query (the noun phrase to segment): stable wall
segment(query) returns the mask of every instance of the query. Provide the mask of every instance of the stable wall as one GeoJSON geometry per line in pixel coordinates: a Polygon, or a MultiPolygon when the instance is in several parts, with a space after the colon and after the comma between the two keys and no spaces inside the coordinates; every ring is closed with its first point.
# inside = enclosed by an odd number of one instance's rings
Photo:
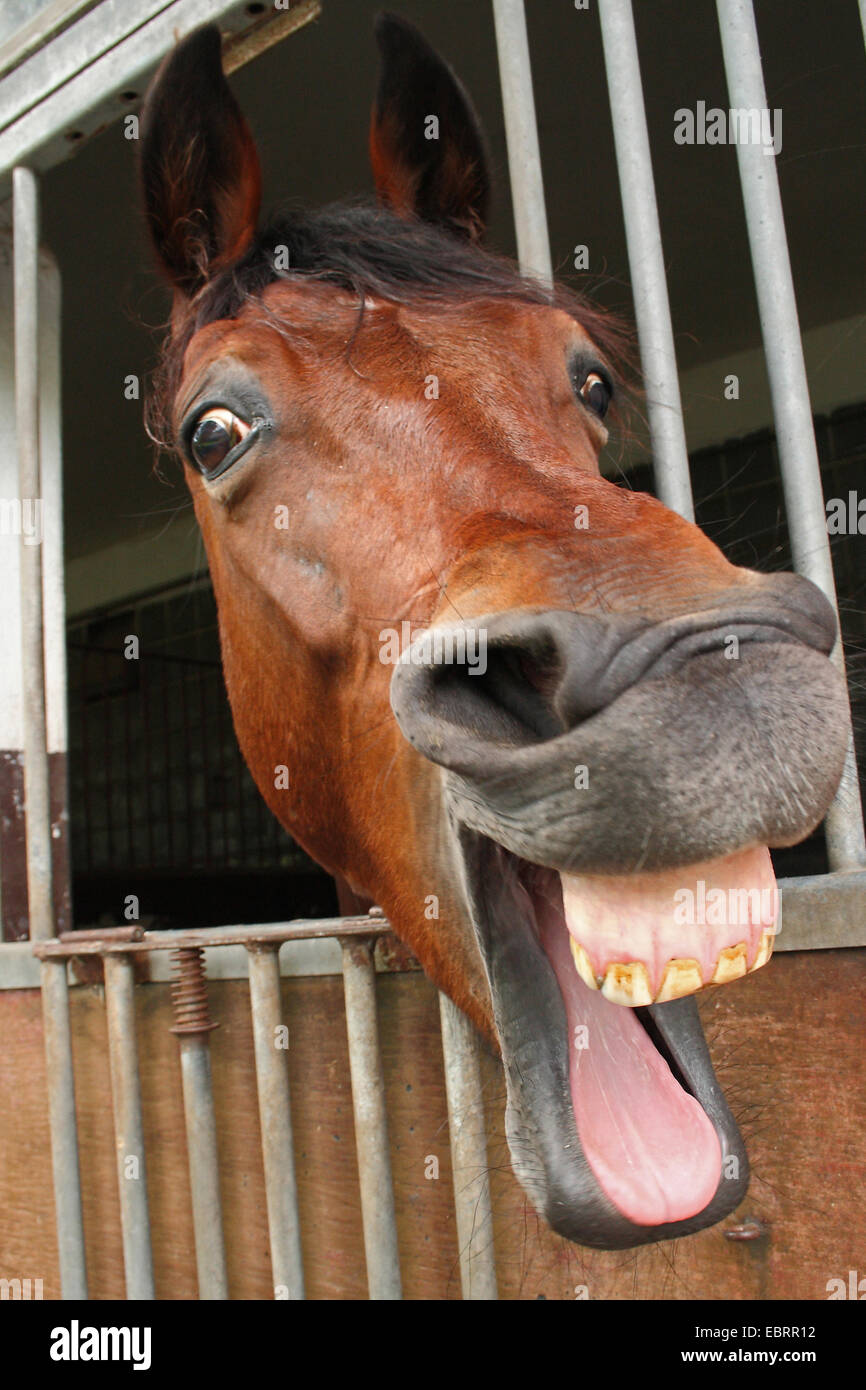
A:
{"type": "MultiPolygon", "coordinates": [[[[754,1172],[749,1193],[740,1209],[719,1226],[693,1237],[633,1252],[585,1251],[554,1236],[536,1216],[511,1173],[502,1127],[504,1088],[498,1059],[482,1056],[500,1298],[571,1300],[582,1285],[590,1299],[826,1299],[828,1280],[865,1272],[866,1096],[861,1085],[866,989],[866,949],[776,955],[767,968],[729,987],[703,992],[700,1005],[717,1072],[746,1138],[754,1172]],[[730,1239],[725,1233],[753,1220],[761,1223],[757,1239],[730,1239]]],[[[341,978],[284,978],[282,1010],[290,1031],[289,1059],[307,1296],[318,1300],[367,1298],[341,978]]],[[[377,984],[404,1295],[408,1299],[460,1298],[460,1289],[436,990],[420,972],[380,974],[377,984]],[[424,1177],[429,1155],[439,1157],[439,1180],[424,1177]]],[[[43,1278],[45,1299],[59,1296],[39,991],[30,988],[0,990],[0,1277],[43,1278]]],[[[233,1299],[272,1298],[248,985],[242,980],[213,980],[210,986],[212,1014],[221,1025],[211,1035],[230,1291],[233,1299]]],[[[149,1192],[157,1297],[194,1300],[197,1294],[177,1041],[171,1033],[169,985],[149,982],[136,988],[149,1192]]],[[[124,1283],[102,986],[82,985],[72,988],[72,1014],[90,1297],[123,1298],[124,1283]]]]}

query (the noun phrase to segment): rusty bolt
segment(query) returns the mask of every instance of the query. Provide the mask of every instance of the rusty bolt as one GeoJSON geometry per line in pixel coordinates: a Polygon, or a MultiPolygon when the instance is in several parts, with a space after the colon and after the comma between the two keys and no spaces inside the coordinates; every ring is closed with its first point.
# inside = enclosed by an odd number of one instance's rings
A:
{"type": "Polygon", "coordinates": [[[219,1026],[210,1017],[205,970],[205,956],[203,947],[181,947],[170,952],[174,977],[171,984],[173,1012],[176,1021],[170,1031],[176,1034],[194,1034],[205,1033],[219,1026]]]}

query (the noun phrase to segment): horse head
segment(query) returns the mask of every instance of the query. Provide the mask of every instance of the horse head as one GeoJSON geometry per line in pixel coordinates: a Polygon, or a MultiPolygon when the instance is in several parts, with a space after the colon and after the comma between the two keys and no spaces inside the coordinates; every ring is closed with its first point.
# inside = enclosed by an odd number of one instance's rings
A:
{"type": "Polygon", "coordinates": [[[222,72],[218,30],[196,31],[167,58],[149,93],[142,124],[142,176],[148,229],[175,301],[157,389],[165,438],[181,457],[205,544],[217,601],[226,682],[240,747],[266,802],[288,831],[324,867],[380,906],[433,978],[501,1051],[508,1088],[506,1123],[515,1172],[554,1229],[580,1243],[614,1249],[693,1232],[722,1218],[745,1194],[749,1162],[712,1068],[692,994],[755,970],[769,957],[777,908],[768,847],[795,844],[821,821],[839,780],[844,752],[844,682],[827,659],[837,632],[828,601],[804,578],[735,568],[701,531],[650,497],[618,487],[599,471],[608,410],[622,393],[623,336],[613,321],[573,293],[536,284],[482,246],[489,182],[483,135],[456,76],[408,23],[383,15],[376,28],[383,60],[369,138],[378,203],[351,203],[259,221],[261,180],[255,146],[222,72]]]}

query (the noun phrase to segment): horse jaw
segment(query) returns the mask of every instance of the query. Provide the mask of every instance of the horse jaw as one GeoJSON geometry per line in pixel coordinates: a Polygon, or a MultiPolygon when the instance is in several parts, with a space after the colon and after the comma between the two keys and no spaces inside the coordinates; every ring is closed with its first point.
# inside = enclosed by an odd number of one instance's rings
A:
{"type": "Polygon", "coordinates": [[[748,1184],[748,1162],[743,1142],[716,1080],[693,999],[686,998],[642,1008],[626,1008],[587,986],[575,970],[558,874],[522,862],[489,839],[457,826],[466,895],[487,970],[508,1088],[506,1124],[514,1171],[539,1211],[556,1231],[581,1244],[614,1250],[689,1234],[721,1220],[742,1199],[748,1184]]]}

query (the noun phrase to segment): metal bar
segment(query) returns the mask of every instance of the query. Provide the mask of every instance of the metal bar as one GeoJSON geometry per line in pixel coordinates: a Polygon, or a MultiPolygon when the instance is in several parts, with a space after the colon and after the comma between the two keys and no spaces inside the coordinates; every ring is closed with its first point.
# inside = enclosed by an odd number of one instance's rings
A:
{"type": "Polygon", "coordinates": [[[127,1300],[153,1300],[155,1296],[146,1177],[141,1091],[137,1052],[134,995],[134,964],[131,958],[115,955],[105,960],[105,990],[109,1053],[127,1300]]]}
{"type": "Polygon", "coordinates": [[[180,1054],[199,1296],[200,1300],[225,1300],[229,1298],[220,1194],[216,1132],[209,1042],[205,1035],[180,1036],[180,1054]]]}
{"type": "Polygon", "coordinates": [[[864,43],[866,43],[866,0],[859,0],[859,6],[861,25],[863,31],[864,43]]]}
{"type": "Polygon", "coordinates": [[[523,273],[552,285],[553,276],[525,13],[523,0],[493,0],[494,19],[508,154],[509,173],[519,261],[523,273]]]}
{"type": "Polygon", "coordinates": [[[781,895],[781,912],[779,933],[773,947],[777,951],[826,949],[866,946],[866,870],[809,876],[795,879],[779,879],[778,884],[781,895]]]}
{"type": "Polygon", "coordinates": [[[253,1028],[273,1282],[276,1296],[297,1300],[304,1299],[304,1279],[293,1146],[287,1048],[281,1045],[282,1016],[278,946],[248,949],[250,992],[253,1028]]]}
{"type": "Polygon", "coordinates": [[[60,940],[32,944],[33,953],[39,957],[102,955],[118,951],[133,954],[182,948],[230,945],[272,944],[295,940],[309,940],[331,937],[350,939],[383,937],[391,933],[387,920],[381,917],[356,917],[300,920],[292,922],[143,932],[142,937],[125,942],[115,934],[116,929],[108,928],[102,940],[94,940],[89,933],[66,932],[60,940]]]}
{"type": "MultiPolygon", "coordinates": [[[[186,947],[274,946],[282,943],[333,939],[351,942],[359,938],[379,938],[386,948],[391,929],[386,918],[357,917],[180,930],[144,932],[141,928],[111,928],[100,931],[66,933],[58,940],[36,943],[29,948],[38,959],[66,959],[72,957],[150,954],[186,947]]],[[[777,949],[823,949],[843,945],[866,945],[866,870],[779,879],[788,946],[780,943],[777,949]],[[847,919],[851,935],[843,942],[831,928],[824,929],[824,915],[839,922],[847,919]],[[796,947],[793,943],[793,922],[801,922],[796,947]]],[[[382,959],[380,968],[392,968],[382,959]]]]}
{"type": "Polygon", "coordinates": [[[252,22],[248,9],[234,0],[146,0],[134,7],[107,0],[9,73],[0,88],[0,197],[12,166],[25,163],[44,170],[69,157],[82,142],[69,136],[84,138],[130,110],[121,97],[125,89],[140,94],[163,56],[177,40],[204,22],[218,22],[226,37],[225,64],[230,72],[320,13],[319,0],[304,0],[286,13],[267,6],[260,20],[252,22]]]}
{"type": "Polygon", "coordinates": [[[211,1022],[202,948],[193,946],[179,949],[173,954],[172,1004],[175,1021],[171,1029],[178,1037],[179,1041],[199,1295],[200,1300],[225,1300],[229,1298],[220,1191],[218,1154],[209,1040],[209,1032],[218,1025],[211,1022]]]}
{"type": "Polygon", "coordinates": [[[384,1080],[379,1043],[375,993],[375,974],[371,942],[362,941],[342,942],[343,971],[352,1091],[369,1296],[371,1300],[398,1300],[402,1297],[393,1191],[388,1140],[384,1080]]]}
{"type": "MultiPolygon", "coordinates": [[[[838,610],[817,450],[775,159],[766,144],[739,139],[736,147],[773,408],[793,560],[796,570],[816,583],[838,610]]],[[[764,113],[768,109],[752,0],[716,0],[731,108],[764,113]]],[[[826,821],[827,846],[831,869],[838,870],[866,865],[866,842],[849,714],[849,742],[843,778],[826,821]]],[[[839,641],[832,657],[844,675],[844,652],[839,641]]]]}
{"type": "MultiPolygon", "coordinates": [[[[26,808],[27,882],[31,941],[44,941],[54,936],[56,927],[53,899],[49,761],[47,743],[43,631],[43,581],[41,545],[26,545],[23,526],[20,566],[22,659],[24,780],[26,808]]],[[[41,971],[42,1001],[60,1275],[63,1299],[86,1299],[87,1288],[67,976],[64,961],[43,962],[41,971]]],[[[37,180],[31,170],[17,167],[13,173],[14,299],[16,426],[20,500],[31,499],[34,506],[41,497],[39,437],[39,312],[38,296],[39,216],[37,180]]]]}
{"type": "Polygon", "coordinates": [[[65,960],[42,960],[40,974],[51,1141],[53,1183],[62,1299],[67,1300],[85,1300],[88,1296],[78,1148],[73,1064],[69,1010],[69,995],[65,960]]]}
{"type": "Polygon", "coordinates": [[[440,1014],[447,1100],[462,1292],[464,1300],[494,1300],[498,1299],[483,1099],[475,1033],[468,1019],[445,994],[440,993],[440,1014]]]}
{"type": "MultiPolygon", "coordinates": [[[[849,871],[777,880],[782,902],[783,931],[775,947],[776,951],[866,946],[866,871],[849,871]]],[[[129,936],[130,946],[105,949],[91,942],[87,951],[77,950],[69,940],[36,945],[23,941],[0,944],[0,990],[39,987],[39,957],[58,959],[81,955],[135,954],[135,943],[129,936]]],[[[339,919],[326,935],[297,935],[292,924],[274,924],[266,929],[274,933],[266,941],[290,943],[280,957],[281,977],[333,975],[340,973],[339,919]]],[[[232,928],[209,929],[207,971],[209,978],[248,979],[248,950],[232,938],[232,928]],[[229,939],[217,937],[218,932],[229,932],[229,939]]],[[[150,981],[164,983],[168,976],[164,950],[184,943],[184,932],[174,932],[171,943],[161,944],[157,932],[147,944],[150,981]]],[[[375,956],[377,971],[400,972],[408,969],[405,956],[389,951],[389,935],[382,935],[375,956]]]]}
{"type": "MultiPolygon", "coordinates": [[[[27,813],[27,880],[31,939],[46,939],[55,935],[52,878],[49,758],[47,748],[43,632],[43,570],[41,545],[28,545],[22,526],[20,562],[22,650],[23,728],[24,784],[27,813]]],[[[39,217],[37,180],[30,169],[17,168],[14,172],[14,309],[16,401],[16,428],[20,501],[36,506],[41,498],[39,435],[38,260],[39,217]]]]}
{"type": "Polygon", "coordinates": [[[695,518],[672,326],[633,14],[631,0],[598,0],[609,96],[643,375],[645,383],[656,489],[661,501],[690,521],[695,518]]]}

